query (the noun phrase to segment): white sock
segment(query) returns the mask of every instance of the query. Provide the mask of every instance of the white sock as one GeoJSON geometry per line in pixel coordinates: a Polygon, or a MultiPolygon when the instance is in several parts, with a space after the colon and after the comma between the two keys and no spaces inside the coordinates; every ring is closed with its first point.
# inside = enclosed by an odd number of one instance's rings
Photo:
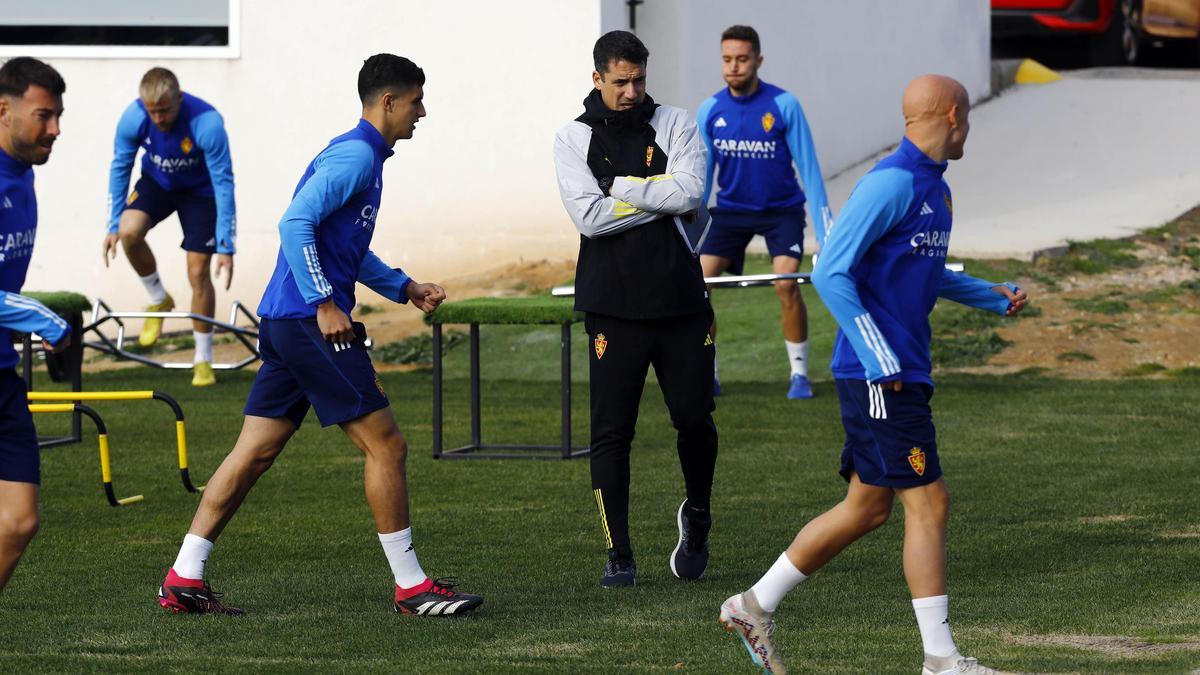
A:
{"type": "Polygon", "coordinates": [[[149,295],[151,304],[158,304],[162,302],[166,299],[167,293],[156,270],[149,275],[143,277],[139,277],[149,295]]]}
{"type": "Polygon", "coordinates": [[[952,638],[948,620],[948,595],[912,599],[913,608],[918,622],[925,653],[940,657],[946,657],[957,653],[957,648],[952,638]]]}
{"type": "Polygon", "coordinates": [[[798,374],[807,377],[808,373],[808,341],[798,342],[793,342],[785,340],[785,344],[788,355],[792,375],[798,374]]]}
{"type": "Polygon", "coordinates": [[[755,595],[760,605],[765,611],[774,612],[786,594],[808,577],[795,566],[788,558],[785,551],[775,562],[767,572],[752,588],[755,595]]]}
{"type": "Polygon", "coordinates": [[[206,561],[212,552],[213,542],[192,534],[186,534],[176,560],[172,566],[177,575],[189,579],[204,579],[206,561]]]}
{"type": "Polygon", "coordinates": [[[428,576],[423,572],[412,545],[412,532],[411,527],[403,530],[387,534],[379,533],[378,536],[394,576],[395,583],[403,588],[411,588],[424,582],[428,576]]]}
{"type": "Polygon", "coordinates": [[[195,346],[194,363],[198,363],[203,361],[211,363],[213,360],[212,354],[213,332],[205,332],[193,331],[195,346]]]}

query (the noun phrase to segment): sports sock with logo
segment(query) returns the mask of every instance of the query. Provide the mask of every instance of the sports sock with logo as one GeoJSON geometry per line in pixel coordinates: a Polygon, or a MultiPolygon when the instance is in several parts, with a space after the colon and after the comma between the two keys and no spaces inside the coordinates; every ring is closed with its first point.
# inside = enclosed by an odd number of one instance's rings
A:
{"type": "Polygon", "coordinates": [[[792,375],[798,375],[808,376],[807,366],[808,364],[808,341],[796,342],[785,340],[785,344],[788,355],[792,375]]]}
{"type": "Polygon", "coordinates": [[[149,296],[151,304],[156,305],[162,303],[166,298],[167,294],[157,271],[148,275],[139,277],[145,288],[149,296]]]}
{"type": "Polygon", "coordinates": [[[752,587],[753,591],[761,606],[765,611],[774,612],[786,594],[808,577],[795,566],[788,558],[785,551],[775,562],[763,577],[752,587]]]}
{"type": "Polygon", "coordinates": [[[913,599],[912,603],[919,627],[925,653],[933,656],[944,657],[957,653],[957,648],[952,638],[948,621],[948,595],[942,595],[913,599]]]}
{"type": "Polygon", "coordinates": [[[213,332],[207,332],[193,331],[195,346],[194,363],[205,362],[211,363],[213,360],[212,352],[213,338],[213,332]]]}
{"type": "Polygon", "coordinates": [[[412,543],[412,532],[411,527],[392,533],[379,533],[378,536],[394,576],[395,583],[402,588],[409,589],[417,586],[426,580],[427,576],[423,571],[417,558],[412,543]]]}
{"type": "Polygon", "coordinates": [[[213,542],[189,533],[185,536],[176,560],[172,566],[176,574],[186,579],[203,579],[207,560],[211,553],[213,546],[213,542]]]}

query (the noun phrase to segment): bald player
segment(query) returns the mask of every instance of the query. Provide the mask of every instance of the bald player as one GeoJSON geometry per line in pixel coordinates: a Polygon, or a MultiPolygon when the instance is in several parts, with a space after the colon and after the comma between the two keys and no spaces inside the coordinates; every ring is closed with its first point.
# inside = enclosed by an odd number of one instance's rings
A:
{"type": "Polygon", "coordinates": [[[1012,284],[994,284],[945,269],[952,215],[952,199],[943,175],[949,160],[961,159],[969,128],[969,97],[961,84],[945,76],[927,75],[910,82],[903,96],[906,133],[897,150],[860,180],[829,233],[813,278],[815,288],[839,324],[832,363],[846,437],[839,472],[849,485],[845,500],[806,524],[788,548],[753,587],[724,601],[719,620],[741,637],[752,658],[772,674],[785,671],[772,642],[773,613],[785,595],[855,541],[886,522],[897,497],[905,510],[903,565],[923,643],[923,675],[998,673],[960,654],[950,634],[947,609],[945,537],[949,500],[940,465],[929,403],[932,395],[929,315],[939,297],[1011,317],[1025,307],[1027,296],[1012,284]]]}

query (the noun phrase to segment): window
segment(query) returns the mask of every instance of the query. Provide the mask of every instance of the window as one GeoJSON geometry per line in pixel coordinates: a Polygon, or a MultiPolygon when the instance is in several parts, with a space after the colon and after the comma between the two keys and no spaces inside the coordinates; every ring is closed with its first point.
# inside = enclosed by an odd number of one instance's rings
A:
{"type": "Polygon", "coordinates": [[[51,2],[31,2],[27,0],[0,0],[0,57],[20,55],[67,58],[237,58],[239,54],[239,36],[240,0],[92,0],[55,0],[51,2]]]}

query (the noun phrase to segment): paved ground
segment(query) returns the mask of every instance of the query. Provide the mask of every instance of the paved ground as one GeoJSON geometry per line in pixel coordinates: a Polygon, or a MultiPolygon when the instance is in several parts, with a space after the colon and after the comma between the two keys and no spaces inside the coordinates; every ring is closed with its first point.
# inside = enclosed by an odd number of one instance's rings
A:
{"type": "MultiPolygon", "coordinates": [[[[952,252],[959,255],[1028,257],[1037,250],[1072,240],[1121,236],[1166,222],[1200,202],[1200,123],[1200,70],[1123,68],[1065,72],[1063,80],[1052,84],[1017,86],[976,107],[971,116],[971,131],[964,160],[954,163],[946,175],[954,194],[955,216],[952,252]]],[[[870,159],[826,183],[835,210],[842,206],[859,177],[875,162],[870,159]]]]}

